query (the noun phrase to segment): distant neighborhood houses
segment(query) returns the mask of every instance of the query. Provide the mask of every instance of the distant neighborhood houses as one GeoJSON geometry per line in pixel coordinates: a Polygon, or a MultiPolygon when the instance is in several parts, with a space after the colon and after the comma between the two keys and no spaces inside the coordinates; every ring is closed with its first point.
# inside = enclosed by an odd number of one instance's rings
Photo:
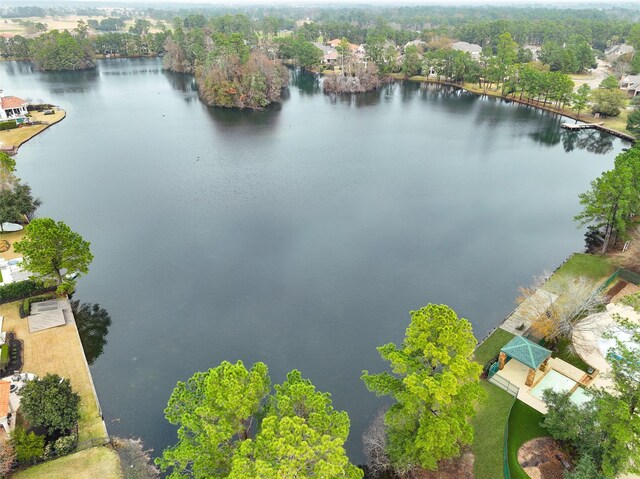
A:
{"type": "Polygon", "coordinates": [[[451,44],[451,48],[454,50],[466,52],[470,54],[473,59],[478,60],[482,52],[482,48],[479,44],[474,44],[462,41],[458,41],[460,42],[455,42],[451,44]]]}
{"type": "Polygon", "coordinates": [[[604,53],[608,61],[613,61],[620,57],[620,56],[634,52],[633,46],[625,44],[616,44],[606,49],[604,53]]]}
{"type": "Polygon", "coordinates": [[[625,90],[630,97],[634,97],[640,95],[640,75],[629,75],[622,78],[620,82],[620,89],[625,90]]]}
{"type": "MultiPolygon", "coordinates": [[[[314,47],[315,46],[323,52],[323,58],[322,63],[329,66],[336,65],[340,56],[336,48],[341,44],[342,39],[334,39],[325,43],[317,42],[313,42],[314,47]]],[[[366,55],[365,45],[363,44],[357,45],[349,43],[349,47],[351,51],[351,54],[359,59],[364,60],[366,55]]]]}

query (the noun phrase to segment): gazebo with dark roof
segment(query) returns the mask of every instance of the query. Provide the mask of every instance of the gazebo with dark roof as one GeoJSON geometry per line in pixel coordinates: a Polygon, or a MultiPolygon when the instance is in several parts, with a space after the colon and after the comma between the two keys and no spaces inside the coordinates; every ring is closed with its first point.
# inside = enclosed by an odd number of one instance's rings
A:
{"type": "Polygon", "coordinates": [[[542,372],[546,370],[547,364],[552,352],[545,348],[521,336],[516,336],[501,348],[499,358],[499,369],[502,370],[506,362],[507,357],[514,359],[523,364],[529,367],[529,372],[525,385],[532,386],[536,369],[540,368],[542,372]]]}

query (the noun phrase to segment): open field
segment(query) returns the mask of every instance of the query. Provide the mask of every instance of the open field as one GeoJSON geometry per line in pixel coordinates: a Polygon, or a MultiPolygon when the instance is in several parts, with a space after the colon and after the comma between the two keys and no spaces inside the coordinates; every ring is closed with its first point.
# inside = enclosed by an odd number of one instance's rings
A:
{"type": "MultiPolygon", "coordinates": [[[[37,36],[38,33],[35,34],[28,32],[25,26],[13,21],[14,20],[22,20],[37,23],[44,23],[47,27],[47,32],[55,29],[60,30],[66,30],[71,31],[77,27],[78,21],[83,20],[86,22],[90,19],[100,21],[109,18],[110,11],[105,9],[104,15],[94,16],[83,16],[75,15],[59,16],[33,17],[14,19],[4,19],[0,20],[0,33],[9,33],[13,35],[19,35],[27,37],[37,36]]],[[[134,24],[135,20],[125,20],[125,27],[122,31],[128,31],[128,27],[134,24]]],[[[91,30],[91,33],[95,34],[106,33],[106,32],[91,30]]],[[[155,20],[147,18],[155,25],[155,20]]],[[[151,32],[159,31],[152,29],[151,32]]]]}
{"type": "Polygon", "coordinates": [[[4,316],[4,322],[3,327],[5,331],[13,331],[24,344],[24,361],[23,372],[30,372],[42,377],[49,373],[55,373],[62,377],[70,379],[73,390],[81,396],[79,428],[79,441],[95,438],[104,438],[107,434],[106,428],[100,414],[94,393],[92,382],[75,322],[70,324],[33,333],[29,332],[27,319],[19,318],[19,301],[0,305],[0,316],[4,316]]]}
{"type": "Polygon", "coordinates": [[[108,447],[101,446],[82,451],[32,467],[13,475],[13,479],[34,479],[38,478],[59,479],[120,479],[123,477],[120,469],[120,463],[117,453],[108,447]]]}

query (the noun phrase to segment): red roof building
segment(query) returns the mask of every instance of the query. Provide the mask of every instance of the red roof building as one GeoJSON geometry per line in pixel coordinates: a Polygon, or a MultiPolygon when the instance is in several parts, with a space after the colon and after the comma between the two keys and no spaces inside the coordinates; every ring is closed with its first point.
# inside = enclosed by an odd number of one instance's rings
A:
{"type": "Polygon", "coordinates": [[[4,96],[0,95],[0,120],[7,119],[15,118],[24,116],[27,112],[27,102],[20,98],[13,96],[4,96]]]}

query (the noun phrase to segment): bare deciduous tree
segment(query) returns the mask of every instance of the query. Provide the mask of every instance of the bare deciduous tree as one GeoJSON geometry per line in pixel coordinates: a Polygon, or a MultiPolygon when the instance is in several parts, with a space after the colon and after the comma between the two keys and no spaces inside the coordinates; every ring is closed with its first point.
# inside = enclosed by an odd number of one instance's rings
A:
{"type": "Polygon", "coordinates": [[[391,465],[386,452],[386,426],[384,420],[385,410],[380,410],[376,415],[362,436],[364,452],[367,459],[367,464],[371,472],[376,476],[380,475],[386,471],[391,470],[391,465]]]}
{"type": "Polygon", "coordinates": [[[152,463],[151,456],[151,450],[145,450],[141,439],[132,439],[114,438],[112,443],[120,459],[122,473],[124,479],[159,479],[160,475],[159,469],[152,463]]]}
{"type": "Polygon", "coordinates": [[[597,282],[584,276],[576,277],[562,277],[555,280],[555,289],[557,293],[557,298],[552,298],[548,292],[544,292],[540,287],[548,276],[543,276],[534,279],[533,286],[521,289],[519,314],[530,322],[532,331],[538,336],[543,337],[552,342],[565,338],[570,339],[576,329],[587,330],[591,327],[592,322],[588,317],[601,310],[608,298],[599,290],[597,282]]]}

